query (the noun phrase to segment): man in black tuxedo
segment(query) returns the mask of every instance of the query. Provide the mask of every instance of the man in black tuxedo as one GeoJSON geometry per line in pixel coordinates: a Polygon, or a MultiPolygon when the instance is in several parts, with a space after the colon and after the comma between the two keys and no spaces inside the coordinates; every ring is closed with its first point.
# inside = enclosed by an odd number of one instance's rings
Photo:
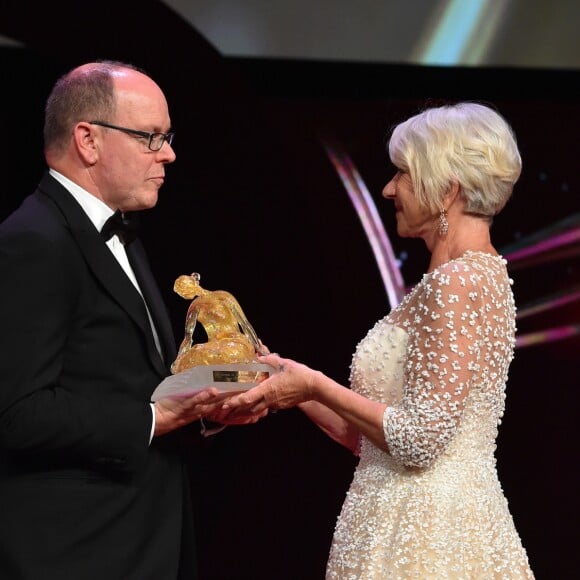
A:
{"type": "Polygon", "coordinates": [[[150,404],[151,393],[167,373],[176,352],[170,322],[139,241],[112,226],[110,218],[155,206],[167,165],[175,160],[167,101],[158,85],[143,72],[123,63],[99,62],[80,66],[59,79],[47,101],[44,135],[48,170],[36,190],[0,227],[0,579],[165,580],[195,577],[195,551],[186,473],[177,444],[179,428],[205,416],[219,417],[215,388],[182,401],[163,400],[150,404]]]}

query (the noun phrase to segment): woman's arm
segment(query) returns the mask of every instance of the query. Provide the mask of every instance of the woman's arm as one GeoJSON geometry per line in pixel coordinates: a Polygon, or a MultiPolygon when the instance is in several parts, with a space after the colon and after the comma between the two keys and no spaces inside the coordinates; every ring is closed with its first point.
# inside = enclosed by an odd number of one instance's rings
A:
{"type": "Polygon", "coordinates": [[[345,420],[336,413],[327,407],[315,401],[306,401],[297,406],[326,434],[335,441],[355,453],[357,452],[360,435],[359,430],[345,420]]]}
{"type": "Polygon", "coordinates": [[[236,412],[260,412],[267,408],[283,409],[301,405],[305,413],[331,437],[348,448],[354,450],[358,441],[359,434],[363,434],[381,449],[387,450],[383,432],[382,417],[386,408],[385,404],[372,401],[339,384],[322,373],[289,359],[283,359],[276,355],[260,356],[260,361],[280,370],[258,386],[243,394],[228,399],[222,408],[236,412]]]}
{"type": "Polygon", "coordinates": [[[358,431],[380,448],[394,456],[406,466],[426,467],[443,452],[456,433],[475,372],[481,367],[479,334],[485,309],[479,277],[464,265],[452,264],[440,269],[428,289],[420,298],[418,311],[407,328],[411,338],[408,348],[403,399],[393,407],[370,400],[340,385],[323,374],[298,363],[272,355],[260,360],[281,370],[259,386],[226,402],[229,409],[248,409],[260,411],[266,408],[287,408],[313,401],[307,408],[312,419],[333,438],[351,448],[351,433],[358,431]]]}

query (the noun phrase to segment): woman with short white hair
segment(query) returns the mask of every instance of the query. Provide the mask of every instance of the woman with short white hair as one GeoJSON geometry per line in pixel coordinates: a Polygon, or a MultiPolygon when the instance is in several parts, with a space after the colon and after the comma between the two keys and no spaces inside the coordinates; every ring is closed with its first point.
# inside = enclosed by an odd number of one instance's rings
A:
{"type": "Polygon", "coordinates": [[[271,354],[260,359],[281,370],[255,388],[225,403],[230,412],[299,406],[328,435],[361,456],[337,523],[327,567],[327,579],[524,579],[534,578],[498,479],[494,455],[498,430],[505,407],[505,387],[515,342],[515,305],[505,262],[490,240],[490,225],[494,216],[504,207],[521,172],[521,159],[513,132],[505,120],[492,108],[472,102],[428,109],[395,127],[389,143],[389,155],[397,170],[382,192],[395,206],[398,235],[423,239],[431,255],[428,271],[395,309],[378,321],[358,345],[352,360],[350,389],[297,362],[271,354]]]}

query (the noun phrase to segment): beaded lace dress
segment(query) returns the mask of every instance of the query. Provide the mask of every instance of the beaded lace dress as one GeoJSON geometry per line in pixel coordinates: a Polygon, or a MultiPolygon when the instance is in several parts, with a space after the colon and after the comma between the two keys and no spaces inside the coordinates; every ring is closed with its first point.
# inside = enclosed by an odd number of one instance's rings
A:
{"type": "Polygon", "coordinates": [[[497,476],[494,454],[499,425],[505,406],[505,383],[514,348],[515,307],[504,258],[471,251],[427,274],[394,310],[376,324],[356,348],[351,368],[351,388],[366,397],[389,404],[382,419],[390,456],[362,437],[359,462],[336,526],[327,569],[327,579],[507,579],[534,578],[497,476]]]}

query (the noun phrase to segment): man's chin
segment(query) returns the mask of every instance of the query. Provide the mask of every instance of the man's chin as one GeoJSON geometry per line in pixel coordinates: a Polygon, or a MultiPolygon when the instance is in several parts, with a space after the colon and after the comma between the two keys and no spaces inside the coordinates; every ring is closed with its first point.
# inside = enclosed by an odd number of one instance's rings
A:
{"type": "Polygon", "coordinates": [[[127,205],[127,207],[124,211],[130,212],[131,211],[140,211],[150,209],[156,206],[158,199],[158,194],[157,189],[153,191],[144,192],[133,198],[130,201],[127,205]]]}

